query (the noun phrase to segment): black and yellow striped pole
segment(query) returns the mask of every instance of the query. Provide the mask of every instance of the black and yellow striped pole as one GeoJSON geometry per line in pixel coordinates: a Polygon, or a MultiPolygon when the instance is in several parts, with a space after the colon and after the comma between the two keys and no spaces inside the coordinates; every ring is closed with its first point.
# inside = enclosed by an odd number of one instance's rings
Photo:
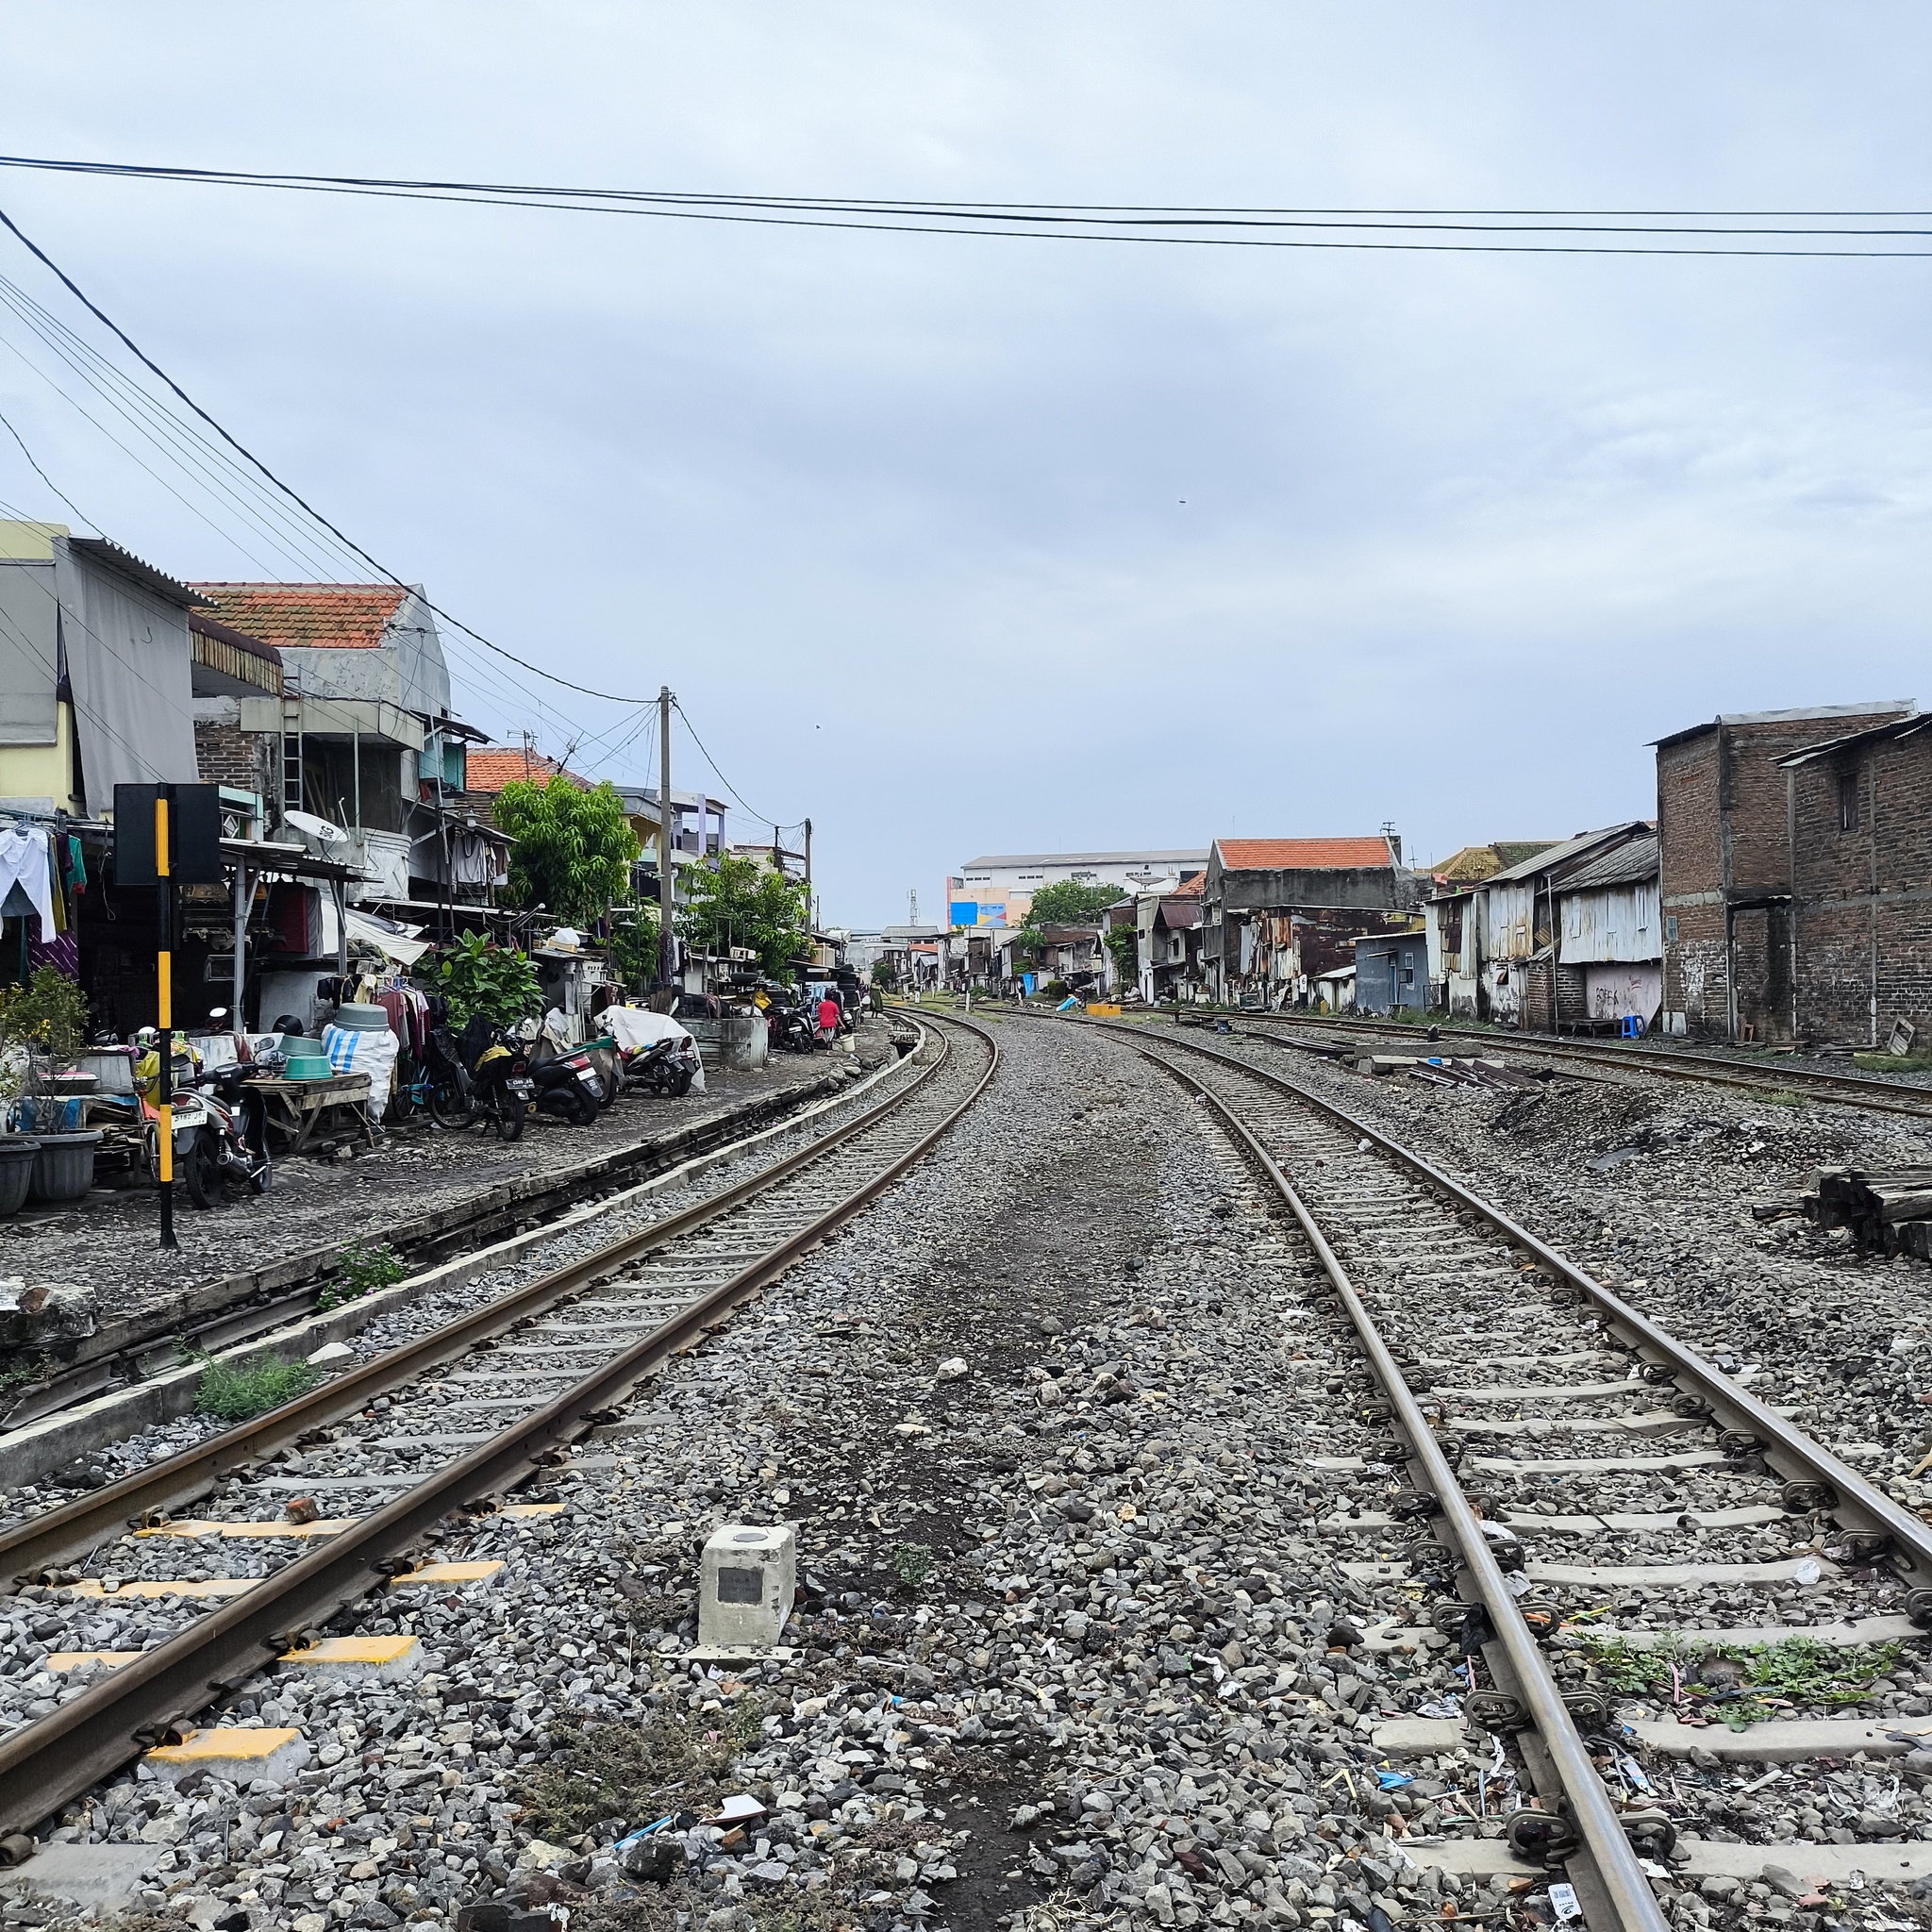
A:
{"type": "Polygon", "coordinates": [[[159,1196],[160,1247],[165,1251],[178,1248],[173,1218],[172,972],[175,889],[171,861],[170,787],[158,786],[154,805],[154,849],[158,885],[158,1013],[159,1036],[157,1092],[158,1126],[157,1171],[159,1196]]]}

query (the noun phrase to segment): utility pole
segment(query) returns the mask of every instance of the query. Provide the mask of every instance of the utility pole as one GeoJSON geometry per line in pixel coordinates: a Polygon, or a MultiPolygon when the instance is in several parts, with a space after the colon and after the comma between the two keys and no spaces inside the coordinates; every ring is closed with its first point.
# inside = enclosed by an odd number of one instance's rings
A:
{"type": "Polygon", "coordinates": [[[813,904],[812,886],[812,859],[811,855],[812,821],[808,817],[803,823],[804,842],[803,846],[805,892],[808,916],[816,931],[817,922],[813,904]]]}
{"type": "Polygon", "coordinates": [[[174,1226],[174,1179],[172,1047],[173,1013],[173,958],[177,896],[172,863],[172,787],[164,783],[156,788],[153,838],[158,887],[158,941],[157,960],[158,1018],[159,1038],[157,1091],[157,1174],[159,1202],[159,1247],[166,1252],[179,1248],[174,1226]]]}
{"type": "Polygon", "coordinates": [[[662,985],[670,987],[674,977],[675,945],[673,931],[674,889],[672,858],[674,812],[671,787],[672,753],[672,695],[667,685],[660,688],[658,704],[660,731],[659,764],[659,827],[658,832],[660,931],[659,936],[659,977],[662,985]]]}

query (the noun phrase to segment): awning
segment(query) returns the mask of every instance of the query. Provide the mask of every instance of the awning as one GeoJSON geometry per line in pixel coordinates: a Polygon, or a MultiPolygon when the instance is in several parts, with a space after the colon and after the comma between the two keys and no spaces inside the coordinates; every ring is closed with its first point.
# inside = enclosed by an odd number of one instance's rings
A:
{"type": "Polygon", "coordinates": [[[408,936],[421,928],[396,926],[393,923],[377,920],[354,908],[347,908],[345,914],[347,938],[353,941],[361,941],[373,946],[399,965],[409,968],[432,946],[430,941],[408,936]]]}

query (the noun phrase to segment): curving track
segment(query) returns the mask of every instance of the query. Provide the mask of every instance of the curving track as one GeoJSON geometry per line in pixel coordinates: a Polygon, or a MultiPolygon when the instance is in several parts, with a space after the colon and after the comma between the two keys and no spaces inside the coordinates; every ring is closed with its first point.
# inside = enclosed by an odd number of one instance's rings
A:
{"type": "Polygon", "coordinates": [[[895,1092],[772,1167],[354,1371],[284,1408],[0,1535],[0,1575],[39,1601],[29,1669],[68,1686],[27,1706],[33,1719],[0,1740],[0,1827],[8,1858],[25,1857],[33,1825],[144,1749],[196,1752],[232,1776],[301,1741],[286,1734],[195,1722],[275,1658],[292,1668],[337,1661],[314,1627],[373,1592],[484,1582],[498,1561],[462,1562],[474,1532],[460,1512],[511,1525],[555,1507],[542,1502],[500,1507],[494,1499],[560,1461],[668,1358],[688,1349],[909,1168],[978,1099],[999,1064],[992,1035],[972,1023],[927,1017],[915,1076],[895,1092]],[[208,1515],[182,1523],[166,1513],[213,1492],[208,1515]],[[404,1555],[430,1543],[435,1563],[404,1555]]]}
{"type": "MultiPolygon", "coordinates": [[[[1421,1577],[1449,1563],[1455,1582],[1433,1607],[1435,1628],[1458,1636],[1473,1663],[1461,1718],[1405,1720],[1375,1734],[1395,1762],[1451,1752],[1476,1737],[1507,1740],[1534,1800],[1509,1820],[1506,1844],[1523,1862],[1564,1866],[1591,1927],[1653,1932],[1665,1924],[1655,1894],[1673,1876],[1756,1876],[1763,1865],[1851,1882],[1932,1874],[1932,1848],[1886,1821],[1862,1843],[1853,1832],[1755,1847],[1732,1832],[1698,1839],[1672,1770],[1694,1750],[1707,1766],[1772,1766],[1745,1790],[1923,1748],[1918,1723],[1900,1730],[1854,1716],[1775,1720],[1739,1730],[1696,1728],[1656,1706],[1624,1706],[1579,1668],[1589,1651],[1569,1620],[1588,1611],[1602,1658],[1679,1650],[1690,1673],[1716,1648],[1812,1641],[1823,1654],[1914,1642],[1932,1623],[1932,1529],[1767,1405],[1448,1174],[1296,1083],[1195,1042],[1109,1025],[1204,1105],[1300,1226],[1381,1394],[1357,1412],[1394,1430],[1360,1462],[1363,1505],[1326,1527],[1380,1552],[1414,1534],[1405,1556],[1357,1566],[1364,1574],[1421,1577]],[[1712,1602],[1774,1591],[1806,1607],[1784,1624],[1724,1628],[1712,1602]],[[1566,1562],[1566,1542],[1601,1555],[1607,1538],[1642,1561],[1566,1562]],[[1673,1507],[1644,1508],[1662,1485],[1673,1507]]],[[[1466,1872],[1493,1870],[1504,1846],[1479,1840],[1414,1853],[1466,1872]]]]}

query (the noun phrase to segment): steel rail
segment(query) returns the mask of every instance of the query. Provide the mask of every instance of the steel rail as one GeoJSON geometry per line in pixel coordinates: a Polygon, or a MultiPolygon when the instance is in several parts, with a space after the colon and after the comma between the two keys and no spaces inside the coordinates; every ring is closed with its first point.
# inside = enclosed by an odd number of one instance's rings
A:
{"type": "Polygon", "coordinates": [[[185,1724],[213,1698],[230,1693],[308,1625],[322,1622],[406,1567],[395,1557],[453,1510],[516,1483],[592,1425],[595,1412],[623,1398],[674,1356],[697,1344],[732,1308],[772,1280],[912,1166],[977,1100],[1000,1067],[999,1044],[985,1028],[948,1019],[979,1037],[989,1049],[987,1067],[970,1091],[919,1140],[841,1200],[704,1297],[558,1396],[313,1552],[295,1560],[33,1724],[0,1742],[0,1834],[27,1830],[136,1755],[151,1739],[185,1724]]]}
{"type": "MultiPolygon", "coordinates": [[[[1614,1068],[1755,1091],[1803,1093],[1913,1117],[1932,1118],[1932,1091],[1874,1075],[1835,1073],[1805,1067],[1758,1068],[1698,1053],[1581,1041],[1542,1034],[1518,1034],[1502,1038],[1453,1028],[1443,1028],[1431,1045],[1453,1052],[1452,1042],[1519,1054],[1533,1053],[1606,1068],[1614,1068]]],[[[1367,1021],[1285,1013],[1232,1012],[1227,1015],[1270,1026],[1304,1025],[1365,1036],[1427,1036],[1425,1024],[1367,1021]]]]}
{"type": "Polygon", "coordinates": [[[1287,1203],[1342,1304],[1439,1507],[1435,1521],[1445,1527],[1466,1573],[1474,1581],[1496,1640],[1502,1646],[1528,1713],[1557,1775],[1593,1879],[1623,1932],[1667,1932],[1667,1924],[1626,1832],[1482,1531],[1481,1524],[1427,1420],[1342,1264],[1293,1185],[1242,1119],[1204,1082],[1145,1044],[1139,1051],[1204,1099],[1287,1203]]]}
{"type": "MultiPolygon", "coordinates": [[[[1884,1538],[1886,1559],[1917,1590],[1932,1589],[1932,1527],[1874,1486],[1835,1455],[1507,1213],[1384,1132],[1291,1079],[1191,1040],[1178,1045],[1285,1092],[1357,1137],[1367,1140],[1429,1187],[1472,1212],[1579,1293],[1607,1318],[1614,1333],[1704,1399],[1719,1426],[1757,1440],[1763,1462],[1787,1479],[1824,1485],[1830,1499],[1825,1506],[1843,1527],[1884,1538]]],[[[1932,1614],[1932,1597],[1907,1606],[1913,1614],[1932,1614]]],[[[1132,1035],[1135,1030],[1102,1022],[1084,1023],[1132,1035]]]]}
{"type": "Polygon", "coordinates": [[[226,1475],[261,1461],[442,1358],[569,1299],[602,1275],[683,1239],[830,1153],[922,1091],[947,1064],[949,1047],[904,1087],[825,1134],[750,1176],[375,1357],[258,1418],[210,1437],[174,1456],[0,1533],[0,1593],[20,1588],[47,1568],[83,1557],[107,1537],[155,1510],[174,1510],[206,1493],[226,1475]]]}
{"type": "MultiPolygon", "coordinates": [[[[331,1243],[290,1258],[302,1271],[269,1284],[234,1274],[193,1290],[171,1309],[129,1318],[79,1343],[76,1358],[50,1371],[46,1381],[17,1389],[0,1402],[0,1454],[4,1454],[8,1434],[151,1373],[151,1363],[174,1360],[183,1341],[208,1353],[260,1337],[312,1315],[342,1243],[331,1243]]],[[[513,1195],[493,1187],[471,1200],[407,1221],[388,1233],[387,1241],[417,1269],[442,1263],[617,1187],[632,1188],[763,1130],[777,1116],[809,1107],[837,1084],[830,1078],[706,1117],[691,1126],[621,1145],[513,1195]]]]}

